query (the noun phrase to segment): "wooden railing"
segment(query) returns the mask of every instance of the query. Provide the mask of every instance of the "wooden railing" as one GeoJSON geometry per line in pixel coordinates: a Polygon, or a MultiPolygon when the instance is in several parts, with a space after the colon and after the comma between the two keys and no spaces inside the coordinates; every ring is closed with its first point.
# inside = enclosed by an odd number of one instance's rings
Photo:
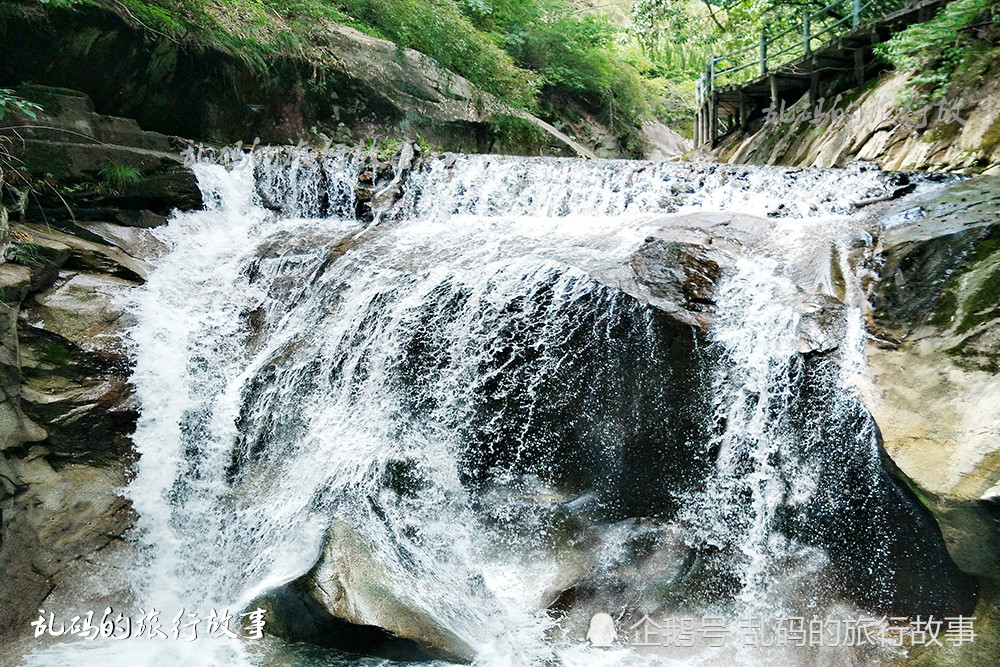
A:
{"type": "Polygon", "coordinates": [[[824,43],[857,28],[868,20],[880,18],[907,5],[905,0],[835,0],[817,11],[805,11],[800,21],[779,33],[772,35],[766,27],[762,29],[757,43],[721,56],[709,55],[705,70],[696,86],[697,108],[701,108],[724,79],[729,79],[723,83],[737,83],[741,80],[752,79],[756,75],[764,76],[771,70],[812,53],[814,40],[820,40],[824,43]]]}

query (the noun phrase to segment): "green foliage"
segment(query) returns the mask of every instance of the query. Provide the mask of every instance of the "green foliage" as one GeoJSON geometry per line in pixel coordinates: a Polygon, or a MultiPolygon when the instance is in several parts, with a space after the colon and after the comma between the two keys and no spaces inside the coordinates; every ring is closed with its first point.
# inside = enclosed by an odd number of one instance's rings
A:
{"type": "Polygon", "coordinates": [[[9,244],[6,250],[6,259],[23,265],[34,266],[41,265],[44,261],[44,257],[38,246],[29,242],[14,242],[9,244]]]}
{"type": "Polygon", "coordinates": [[[623,136],[634,130],[648,114],[650,91],[637,70],[620,55],[619,47],[626,35],[623,25],[605,13],[579,10],[569,0],[495,0],[484,2],[466,0],[466,10],[476,27],[489,34],[508,52],[519,67],[536,72],[543,91],[548,97],[576,99],[592,111],[602,111],[603,119],[615,131],[623,136]]]}
{"type": "Polygon", "coordinates": [[[359,22],[373,26],[383,35],[402,47],[412,48],[433,58],[444,67],[461,75],[488,91],[521,108],[531,107],[536,93],[532,74],[516,67],[511,57],[489,36],[476,28],[454,0],[335,0],[336,8],[359,22]]]}
{"type": "Polygon", "coordinates": [[[532,150],[537,149],[546,143],[550,137],[534,123],[522,117],[506,114],[495,114],[490,118],[489,125],[495,139],[501,146],[522,146],[532,150]]]}
{"type": "Polygon", "coordinates": [[[915,106],[919,103],[937,103],[943,101],[954,87],[964,87],[972,84],[995,64],[1000,55],[996,40],[1000,18],[1000,7],[995,0],[956,0],[946,5],[931,21],[913,25],[876,48],[876,52],[900,69],[912,72],[905,101],[915,106]]]}
{"type": "Polygon", "coordinates": [[[324,45],[323,22],[343,23],[427,55],[448,70],[457,73],[516,109],[537,110],[540,91],[546,98],[570,98],[603,115],[604,121],[623,136],[633,132],[649,114],[652,98],[664,90],[664,85],[651,85],[622,53],[622,45],[629,40],[627,23],[601,11],[580,10],[573,0],[94,0],[113,8],[119,4],[137,22],[180,41],[210,44],[239,56],[256,68],[265,69],[270,56],[278,54],[314,57],[310,47],[324,45]]]}
{"type": "Polygon", "coordinates": [[[65,346],[55,343],[49,343],[43,345],[38,353],[38,360],[43,363],[59,366],[65,365],[69,362],[70,358],[69,350],[65,346]]]}
{"type": "Polygon", "coordinates": [[[389,162],[406,140],[401,138],[388,138],[380,140],[374,138],[369,140],[365,143],[364,152],[369,154],[374,152],[377,159],[382,162],[389,162]]]}
{"type": "Polygon", "coordinates": [[[19,96],[13,90],[7,89],[0,89],[0,120],[2,120],[8,115],[15,112],[19,112],[31,119],[36,119],[36,113],[42,109],[42,107],[19,96]]]}
{"type": "Polygon", "coordinates": [[[116,194],[120,194],[125,191],[131,186],[141,182],[145,177],[141,170],[130,166],[114,163],[109,163],[101,170],[100,174],[102,181],[100,184],[102,190],[116,194]]]}

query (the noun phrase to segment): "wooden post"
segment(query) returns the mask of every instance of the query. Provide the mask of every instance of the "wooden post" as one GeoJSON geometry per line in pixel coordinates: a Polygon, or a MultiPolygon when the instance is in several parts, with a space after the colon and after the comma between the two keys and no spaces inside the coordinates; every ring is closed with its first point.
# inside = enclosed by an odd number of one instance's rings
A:
{"type": "Polygon", "coordinates": [[[694,143],[695,147],[699,146],[699,128],[701,104],[702,100],[701,95],[702,82],[700,80],[696,82],[696,108],[693,133],[694,143]]]}
{"type": "Polygon", "coordinates": [[[819,73],[818,60],[814,55],[811,60],[810,80],[809,99],[810,106],[815,107],[818,101],[819,95],[819,73]]]}
{"type": "Polygon", "coordinates": [[[857,86],[863,84],[865,79],[865,69],[864,48],[859,48],[854,51],[854,71],[857,86]]]}
{"type": "Polygon", "coordinates": [[[762,28],[760,39],[760,74],[763,75],[767,73],[767,42],[766,38],[767,32],[767,28],[762,28]]]}
{"type": "Polygon", "coordinates": [[[810,13],[807,9],[803,15],[803,32],[804,54],[808,56],[811,52],[810,20],[810,13]]]}
{"type": "Polygon", "coordinates": [[[707,76],[707,87],[708,93],[707,102],[709,106],[707,110],[707,118],[708,124],[707,139],[710,143],[711,147],[714,148],[716,139],[716,123],[717,119],[716,96],[714,83],[715,75],[715,68],[716,60],[714,54],[709,54],[709,58],[707,76]]]}
{"type": "Polygon", "coordinates": [[[702,145],[710,141],[710,136],[709,127],[711,112],[710,108],[711,106],[713,83],[711,74],[714,55],[710,54],[703,75],[703,98],[704,100],[702,110],[702,145]]]}
{"type": "Polygon", "coordinates": [[[862,5],[861,0],[854,0],[853,6],[852,19],[852,28],[856,28],[859,24],[860,20],[861,7],[862,5]]]}
{"type": "Polygon", "coordinates": [[[738,125],[740,130],[745,131],[748,125],[748,116],[746,100],[742,89],[739,93],[738,125]]]}
{"type": "Polygon", "coordinates": [[[717,124],[718,120],[717,93],[713,92],[709,101],[710,106],[709,115],[709,138],[712,149],[717,145],[717,124]]]}
{"type": "Polygon", "coordinates": [[[776,112],[778,111],[779,105],[777,81],[776,76],[772,75],[769,78],[770,89],[771,105],[772,109],[776,112]]]}

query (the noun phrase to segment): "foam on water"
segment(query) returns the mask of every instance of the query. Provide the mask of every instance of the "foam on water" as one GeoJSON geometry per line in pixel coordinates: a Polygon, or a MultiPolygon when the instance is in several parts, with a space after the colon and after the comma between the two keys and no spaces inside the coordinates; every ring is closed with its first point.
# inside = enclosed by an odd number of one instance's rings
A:
{"type": "MultiPolygon", "coordinates": [[[[806,572],[823,569],[825,554],[783,538],[774,528],[780,506],[809,499],[818,473],[808,460],[774,461],[791,436],[782,429],[783,383],[796,361],[798,315],[792,305],[800,272],[815,270],[812,251],[837,246],[843,274],[855,230],[850,201],[886,192],[886,177],[871,170],[835,171],[482,157],[435,160],[410,178],[402,204],[372,231],[352,217],[357,166],[350,157],[298,154],[290,165],[276,161],[254,171],[196,167],[207,204],[204,211],[176,214],[158,236],[171,247],[134,299],[133,380],[142,410],[134,441],[140,455],[136,478],[124,491],[139,514],[136,563],[127,574],[136,607],[156,607],[167,620],[182,607],[206,616],[210,609],[240,611],[258,594],[301,575],[314,564],[331,521],[347,522],[371,544],[375,558],[394,574],[407,601],[476,648],[480,665],[564,664],[580,666],[718,664],[729,654],[639,656],[628,648],[595,649],[574,638],[559,639],[553,616],[532,607],[560,565],[543,538],[497,532],[489,512],[484,512],[462,472],[467,425],[477,419],[468,397],[479,390],[512,397],[508,367],[496,359],[527,359],[516,391],[530,395],[570,360],[562,350],[574,336],[595,347],[612,345],[623,322],[640,332],[654,329],[651,312],[625,302],[591,275],[622,262],[643,243],[652,220],[701,210],[780,215],[767,248],[744,258],[717,291],[717,318],[709,342],[721,359],[709,383],[716,419],[727,423],[713,444],[720,451],[706,486],[682,513],[687,537],[732,549],[743,609],[770,612],[782,609],[782,595],[771,586],[777,564],[794,559],[806,572]],[[384,480],[402,462],[420,478],[419,491],[402,495],[385,489],[384,480]]],[[[299,653],[272,639],[260,645],[208,638],[195,641],[70,642],[40,650],[27,664],[278,664],[333,660],[331,654],[299,653]]],[[[844,288],[851,341],[860,341],[861,292],[849,275],[844,288]]],[[[527,433],[496,426],[517,443],[511,467],[538,456],[527,433]]],[[[523,494],[555,494],[546,483],[510,480],[523,494]]],[[[609,468],[620,464],[621,453],[610,446],[595,453],[609,468]]],[[[816,290],[836,292],[831,274],[818,272],[816,290]]],[[[860,362],[856,346],[848,345],[843,368],[860,362]]]]}

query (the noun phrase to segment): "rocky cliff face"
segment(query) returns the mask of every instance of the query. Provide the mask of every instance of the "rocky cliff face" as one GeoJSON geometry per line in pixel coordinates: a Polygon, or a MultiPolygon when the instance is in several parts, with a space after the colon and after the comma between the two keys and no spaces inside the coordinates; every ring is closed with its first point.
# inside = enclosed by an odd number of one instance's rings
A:
{"type": "Polygon", "coordinates": [[[863,88],[834,99],[827,99],[822,107],[809,103],[808,94],[774,112],[772,120],[755,122],[747,133],[736,132],[726,137],[715,150],[700,150],[691,158],[722,162],[823,167],[842,167],[853,160],[872,161],[887,170],[912,171],[940,171],[995,174],[1000,172],[1000,77],[992,77],[973,89],[957,92],[940,105],[919,106],[915,111],[905,111],[900,100],[907,78],[905,74],[890,73],[863,88]]]}
{"type": "MultiPolygon", "coordinates": [[[[124,309],[128,291],[143,281],[149,267],[145,262],[161,249],[147,228],[165,223],[164,214],[175,208],[200,207],[201,197],[191,172],[183,168],[168,136],[142,131],[134,121],[98,115],[83,94],[35,88],[46,109],[33,124],[40,127],[6,131],[19,134],[5,182],[33,198],[29,207],[12,211],[0,272],[0,364],[3,401],[0,405],[0,501],[4,515],[0,535],[0,632],[7,633],[94,561],[94,553],[108,554],[132,524],[135,515],[116,490],[128,481],[134,455],[129,437],[138,415],[128,378],[131,370],[122,336],[131,322],[124,309]],[[109,165],[132,176],[126,184],[108,176],[109,165]]],[[[23,125],[25,118],[11,118],[5,125],[23,125]]]]}
{"type": "Polygon", "coordinates": [[[945,665],[986,664],[995,659],[1000,601],[996,593],[1000,576],[996,554],[1000,551],[1000,406],[996,398],[1000,393],[1000,222],[997,212],[1000,184],[996,177],[981,176],[887,218],[881,241],[884,263],[873,286],[871,333],[866,349],[868,372],[866,401],[880,427],[887,453],[936,517],[955,563],[964,571],[980,578],[983,594],[976,612],[984,630],[982,642],[963,655],[950,649],[916,656],[915,665],[945,665]]]}
{"type": "Polygon", "coordinates": [[[1000,222],[996,210],[1000,199],[1000,180],[983,176],[963,184],[917,207],[905,210],[885,229],[882,239],[885,262],[873,296],[873,336],[867,350],[875,393],[871,404],[891,456],[945,516],[943,522],[968,571],[995,578],[1000,574],[994,554],[1000,543],[996,522],[997,499],[1000,495],[1000,407],[995,399],[1000,388],[1000,282],[1000,222]],[[970,526],[949,526],[948,517],[956,518],[964,507],[970,526]]]}

